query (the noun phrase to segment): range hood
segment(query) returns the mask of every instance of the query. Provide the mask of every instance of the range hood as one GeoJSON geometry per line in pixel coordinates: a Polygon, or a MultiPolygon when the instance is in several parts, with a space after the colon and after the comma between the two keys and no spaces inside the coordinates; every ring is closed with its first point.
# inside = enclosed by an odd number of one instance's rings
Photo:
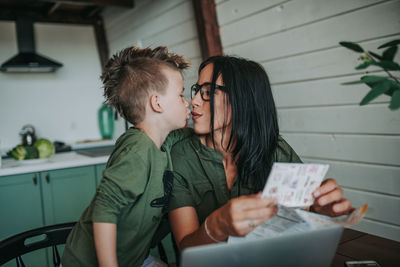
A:
{"type": "Polygon", "coordinates": [[[18,54],[8,60],[1,65],[0,71],[5,72],[16,72],[20,73],[33,72],[53,72],[62,66],[62,64],[46,57],[40,55],[35,52],[35,43],[34,39],[33,22],[31,18],[25,17],[18,17],[16,21],[16,27],[18,46],[18,54]]]}

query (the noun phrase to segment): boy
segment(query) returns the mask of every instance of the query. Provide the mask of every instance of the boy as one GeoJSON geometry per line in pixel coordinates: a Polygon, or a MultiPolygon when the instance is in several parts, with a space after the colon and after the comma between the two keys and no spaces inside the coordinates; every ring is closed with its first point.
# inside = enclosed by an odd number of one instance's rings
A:
{"type": "Polygon", "coordinates": [[[134,125],[119,138],[103,172],[103,178],[91,203],[75,226],[68,238],[62,259],[62,267],[77,266],[141,266],[148,255],[152,238],[166,208],[173,181],[170,172],[172,168],[169,152],[172,145],[183,134],[178,131],[166,136],[173,130],[184,127],[189,116],[188,103],[183,96],[183,84],[181,72],[190,65],[183,57],[168,52],[166,47],[140,49],[135,47],[122,50],[111,58],[107,64],[101,78],[104,85],[104,94],[108,102],[127,120],[134,125]]]}

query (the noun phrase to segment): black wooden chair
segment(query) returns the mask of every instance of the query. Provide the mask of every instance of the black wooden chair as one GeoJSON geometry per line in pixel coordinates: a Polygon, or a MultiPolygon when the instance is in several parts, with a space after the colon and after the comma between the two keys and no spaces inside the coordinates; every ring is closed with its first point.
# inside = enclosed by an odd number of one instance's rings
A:
{"type": "Polygon", "coordinates": [[[75,222],[71,223],[66,223],[43,227],[24,232],[13,236],[6,239],[0,242],[0,265],[1,265],[15,258],[18,267],[25,267],[21,256],[29,252],[40,249],[48,247],[52,247],[53,255],[53,260],[54,266],[58,267],[60,264],[60,257],[56,246],[61,244],[65,244],[68,236],[72,229],[75,224],[75,222]],[[25,244],[26,240],[36,237],[40,237],[41,236],[45,237],[44,238],[35,242],[32,242],[28,244],[25,244]]]}

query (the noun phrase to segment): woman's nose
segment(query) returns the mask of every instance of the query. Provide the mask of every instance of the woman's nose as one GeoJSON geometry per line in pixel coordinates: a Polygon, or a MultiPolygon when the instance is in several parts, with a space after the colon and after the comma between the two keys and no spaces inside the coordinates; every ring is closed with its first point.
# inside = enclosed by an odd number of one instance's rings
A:
{"type": "Polygon", "coordinates": [[[200,89],[194,96],[191,100],[191,104],[192,106],[196,106],[200,105],[201,100],[202,101],[200,93],[200,89]]]}

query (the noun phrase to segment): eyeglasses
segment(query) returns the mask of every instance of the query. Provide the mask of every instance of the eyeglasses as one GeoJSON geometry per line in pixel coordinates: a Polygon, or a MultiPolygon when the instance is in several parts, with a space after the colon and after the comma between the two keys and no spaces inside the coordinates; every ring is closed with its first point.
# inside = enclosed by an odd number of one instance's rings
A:
{"type": "MultiPolygon", "coordinates": [[[[211,92],[211,83],[204,83],[201,85],[197,84],[193,84],[191,88],[191,98],[193,99],[198,92],[200,91],[200,94],[203,101],[210,101],[211,92]]],[[[215,84],[215,89],[219,89],[225,91],[226,91],[226,87],[215,84]]]]}

